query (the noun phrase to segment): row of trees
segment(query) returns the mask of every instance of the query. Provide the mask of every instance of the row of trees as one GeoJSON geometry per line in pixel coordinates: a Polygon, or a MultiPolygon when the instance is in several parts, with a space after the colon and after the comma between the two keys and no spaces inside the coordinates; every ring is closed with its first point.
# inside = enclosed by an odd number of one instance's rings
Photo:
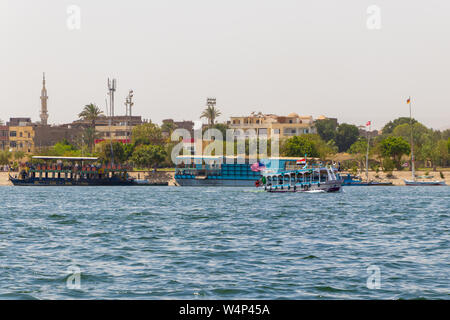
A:
{"type": "MultiPolygon", "coordinates": [[[[402,169],[404,164],[409,161],[408,157],[411,153],[410,136],[413,128],[414,150],[415,158],[417,165],[426,166],[431,165],[435,171],[437,166],[444,167],[450,165],[450,130],[440,131],[428,128],[414,119],[410,122],[410,118],[398,118],[386,124],[383,128],[381,134],[370,141],[370,152],[369,157],[375,166],[381,165],[391,171],[393,168],[402,169]]],[[[368,141],[365,136],[360,136],[358,128],[354,125],[344,124],[337,126],[335,121],[327,119],[316,122],[317,135],[304,135],[290,138],[282,144],[282,154],[286,156],[301,156],[306,153],[311,156],[330,160],[336,152],[347,152],[353,155],[354,159],[361,169],[364,167],[368,141]]]]}

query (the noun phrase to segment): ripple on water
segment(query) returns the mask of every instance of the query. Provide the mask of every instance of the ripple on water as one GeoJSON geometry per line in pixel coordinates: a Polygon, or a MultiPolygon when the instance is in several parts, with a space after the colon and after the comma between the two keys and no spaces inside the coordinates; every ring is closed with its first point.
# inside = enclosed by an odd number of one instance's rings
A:
{"type": "Polygon", "coordinates": [[[135,188],[118,187],[80,188],[29,188],[4,188],[0,194],[3,209],[0,213],[0,273],[0,299],[88,299],[95,298],[118,299],[247,299],[343,299],[449,299],[448,266],[450,187],[409,189],[399,187],[345,188],[345,192],[333,194],[269,194],[252,189],[226,188],[181,188],[169,187],[135,188]],[[368,266],[379,266],[381,278],[381,290],[367,289],[368,266]],[[75,291],[67,288],[69,266],[78,266],[81,273],[81,288],[75,291]]]}

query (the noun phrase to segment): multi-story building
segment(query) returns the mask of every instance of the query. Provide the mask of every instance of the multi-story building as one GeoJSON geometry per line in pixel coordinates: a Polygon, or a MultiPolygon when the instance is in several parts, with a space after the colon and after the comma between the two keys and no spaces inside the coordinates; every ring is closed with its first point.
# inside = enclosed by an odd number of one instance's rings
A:
{"type": "Polygon", "coordinates": [[[95,141],[96,144],[105,140],[110,140],[108,139],[112,138],[112,140],[117,141],[124,143],[130,143],[131,139],[132,126],[96,126],[95,131],[96,129],[97,138],[95,141]]]}
{"type": "Polygon", "coordinates": [[[280,138],[310,133],[316,133],[312,116],[300,116],[296,113],[292,113],[287,116],[280,116],[273,114],[252,113],[250,116],[238,117],[231,117],[228,124],[231,129],[235,129],[235,136],[240,134],[238,129],[244,130],[244,134],[249,134],[245,131],[249,129],[254,129],[257,135],[266,135],[269,139],[273,133],[275,134],[279,134],[280,138]]]}
{"type": "MultiPolygon", "coordinates": [[[[96,144],[109,139],[112,138],[112,140],[117,141],[124,143],[128,143],[131,141],[132,129],[136,126],[142,124],[146,122],[146,120],[143,120],[141,116],[118,116],[108,117],[102,116],[97,119],[95,125],[95,130],[97,134],[97,138],[95,141],[96,144]]],[[[71,124],[75,127],[89,128],[91,125],[90,121],[78,120],[71,124]]]]}
{"type": "Polygon", "coordinates": [[[9,127],[4,125],[0,125],[0,150],[9,150],[9,127]]]}
{"type": "Polygon", "coordinates": [[[34,150],[34,126],[32,123],[30,118],[10,118],[10,120],[7,124],[9,131],[9,144],[10,148],[13,152],[18,151],[22,151],[26,153],[32,153],[34,150]]]}

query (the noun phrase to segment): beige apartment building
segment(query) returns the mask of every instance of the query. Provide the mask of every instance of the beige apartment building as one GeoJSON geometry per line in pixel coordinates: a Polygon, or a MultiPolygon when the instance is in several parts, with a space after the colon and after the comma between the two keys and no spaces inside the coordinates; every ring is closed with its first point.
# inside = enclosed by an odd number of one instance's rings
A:
{"type": "Polygon", "coordinates": [[[129,143],[131,138],[132,126],[122,125],[114,125],[110,126],[96,126],[95,129],[97,133],[98,137],[95,142],[96,144],[102,141],[111,139],[114,141],[119,141],[123,143],[129,143]]]}
{"type": "Polygon", "coordinates": [[[9,143],[11,151],[15,152],[17,151],[21,151],[29,154],[30,153],[34,152],[34,136],[35,134],[33,125],[30,118],[11,118],[7,124],[9,128],[9,143]]]}
{"type": "MultiPolygon", "coordinates": [[[[280,134],[280,138],[286,137],[290,137],[303,134],[316,133],[313,117],[311,116],[301,116],[295,113],[292,113],[287,116],[280,116],[273,114],[252,113],[250,116],[236,117],[231,117],[228,124],[231,129],[239,129],[243,130],[254,129],[258,135],[266,135],[269,139],[272,133],[280,134]]],[[[239,135],[239,131],[236,131],[235,135],[239,135]]],[[[245,131],[244,134],[248,135],[245,131]]]]}

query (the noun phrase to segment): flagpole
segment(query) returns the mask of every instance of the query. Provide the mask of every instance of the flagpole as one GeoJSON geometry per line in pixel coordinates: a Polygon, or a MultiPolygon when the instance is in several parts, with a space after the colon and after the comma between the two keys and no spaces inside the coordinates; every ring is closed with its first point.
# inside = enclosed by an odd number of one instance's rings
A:
{"type": "Polygon", "coordinates": [[[409,104],[410,118],[410,122],[411,146],[411,160],[412,178],[414,182],[415,180],[415,167],[414,154],[414,150],[413,131],[412,117],[411,104],[411,97],[409,97],[409,104]]]}

